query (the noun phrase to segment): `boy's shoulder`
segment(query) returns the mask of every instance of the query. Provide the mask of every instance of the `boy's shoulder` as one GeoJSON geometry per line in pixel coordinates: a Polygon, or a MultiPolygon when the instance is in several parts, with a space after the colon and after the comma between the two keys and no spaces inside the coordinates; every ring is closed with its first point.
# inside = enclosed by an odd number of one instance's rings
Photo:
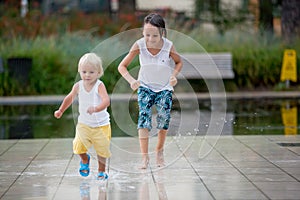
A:
{"type": "Polygon", "coordinates": [[[98,78],[95,84],[97,87],[100,87],[102,84],[105,88],[105,85],[103,81],[99,79],[98,78]]]}

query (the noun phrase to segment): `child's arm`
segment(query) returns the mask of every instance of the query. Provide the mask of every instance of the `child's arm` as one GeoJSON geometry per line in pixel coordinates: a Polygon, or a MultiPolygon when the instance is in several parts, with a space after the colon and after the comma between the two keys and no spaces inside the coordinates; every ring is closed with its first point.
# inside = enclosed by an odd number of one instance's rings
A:
{"type": "Polygon", "coordinates": [[[130,75],[127,69],[128,66],[132,61],[135,57],[135,56],[139,54],[139,48],[137,44],[135,43],[131,48],[129,52],[126,56],[121,62],[118,67],[118,70],[123,77],[130,85],[133,90],[135,90],[139,87],[140,83],[130,75]]]}
{"type": "Polygon", "coordinates": [[[100,97],[102,100],[101,104],[98,104],[100,105],[94,107],[94,106],[89,107],[87,111],[90,115],[91,114],[95,112],[99,112],[103,110],[109,106],[110,104],[110,99],[105,86],[104,83],[103,83],[99,85],[98,89],[98,93],[100,96],[100,97]]]}
{"type": "Polygon", "coordinates": [[[59,109],[54,112],[54,117],[56,117],[58,119],[62,116],[65,111],[73,102],[75,98],[78,93],[78,90],[79,86],[77,82],[73,87],[71,91],[64,99],[60,107],[59,108],[59,109]]]}
{"type": "Polygon", "coordinates": [[[170,55],[174,61],[175,63],[175,67],[173,72],[170,78],[170,84],[171,86],[175,86],[177,83],[177,79],[176,77],[181,70],[182,66],[182,63],[180,55],[178,54],[174,46],[172,46],[170,51],[170,55]]]}

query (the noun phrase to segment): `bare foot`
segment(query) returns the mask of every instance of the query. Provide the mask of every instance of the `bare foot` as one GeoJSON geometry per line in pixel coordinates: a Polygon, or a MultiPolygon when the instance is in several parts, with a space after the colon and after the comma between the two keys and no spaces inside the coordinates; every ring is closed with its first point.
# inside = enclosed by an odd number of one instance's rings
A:
{"type": "Polygon", "coordinates": [[[156,162],[158,167],[162,167],[165,166],[164,159],[163,150],[161,150],[157,152],[156,155],[156,162]]]}
{"type": "Polygon", "coordinates": [[[140,168],[141,169],[147,169],[149,162],[149,156],[147,155],[145,156],[143,156],[142,160],[142,164],[140,168]]]}

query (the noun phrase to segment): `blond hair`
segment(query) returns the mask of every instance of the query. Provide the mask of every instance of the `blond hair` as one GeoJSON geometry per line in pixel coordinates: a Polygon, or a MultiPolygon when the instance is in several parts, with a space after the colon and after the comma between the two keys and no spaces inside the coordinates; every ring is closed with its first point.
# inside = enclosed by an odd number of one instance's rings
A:
{"type": "Polygon", "coordinates": [[[100,77],[104,74],[102,65],[102,61],[100,57],[94,53],[87,53],[83,55],[80,59],[78,65],[78,72],[79,72],[81,67],[88,64],[94,67],[95,67],[95,68],[99,73],[99,77],[100,77]]]}

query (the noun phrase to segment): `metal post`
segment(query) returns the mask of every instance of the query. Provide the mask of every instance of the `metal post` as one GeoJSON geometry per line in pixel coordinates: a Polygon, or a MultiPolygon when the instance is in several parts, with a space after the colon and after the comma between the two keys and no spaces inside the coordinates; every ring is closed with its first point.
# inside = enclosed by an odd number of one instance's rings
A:
{"type": "Polygon", "coordinates": [[[286,82],[286,88],[289,88],[290,86],[290,81],[288,80],[286,80],[285,84],[286,82]]]}
{"type": "Polygon", "coordinates": [[[28,0],[21,0],[21,16],[22,18],[25,17],[28,11],[28,0]]]}

